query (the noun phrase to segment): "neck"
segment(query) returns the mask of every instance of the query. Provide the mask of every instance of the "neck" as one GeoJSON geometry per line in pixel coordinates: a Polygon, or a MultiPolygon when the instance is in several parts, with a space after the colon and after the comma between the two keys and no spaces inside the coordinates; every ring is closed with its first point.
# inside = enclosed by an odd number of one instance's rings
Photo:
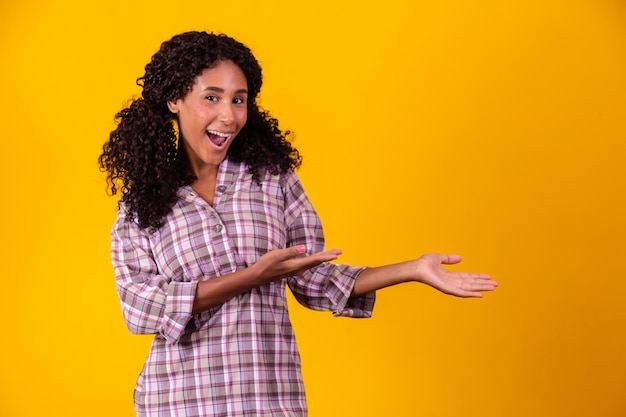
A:
{"type": "Polygon", "coordinates": [[[198,159],[190,157],[190,153],[187,151],[186,146],[178,146],[178,158],[182,163],[183,169],[189,174],[195,176],[199,180],[215,179],[221,163],[219,164],[210,164],[204,163],[198,159]]]}
{"type": "Polygon", "coordinates": [[[212,179],[214,182],[216,179],[219,165],[211,165],[203,164],[201,165],[191,164],[189,168],[192,174],[197,178],[196,182],[200,181],[204,182],[212,179]]]}
{"type": "Polygon", "coordinates": [[[205,169],[198,176],[198,172],[194,172],[197,178],[191,185],[192,189],[210,205],[213,206],[214,195],[216,186],[217,176],[217,169],[211,170],[205,169]]]}

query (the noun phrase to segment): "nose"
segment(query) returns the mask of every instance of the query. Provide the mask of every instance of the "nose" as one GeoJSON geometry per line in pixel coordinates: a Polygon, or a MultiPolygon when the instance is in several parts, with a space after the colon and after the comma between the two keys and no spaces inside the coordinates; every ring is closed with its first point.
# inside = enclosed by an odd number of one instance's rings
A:
{"type": "Polygon", "coordinates": [[[225,103],[221,110],[221,112],[219,118],[220,121],[227,125],[233,123],[234,119],[234,112],[230,103],[225,103]]]}

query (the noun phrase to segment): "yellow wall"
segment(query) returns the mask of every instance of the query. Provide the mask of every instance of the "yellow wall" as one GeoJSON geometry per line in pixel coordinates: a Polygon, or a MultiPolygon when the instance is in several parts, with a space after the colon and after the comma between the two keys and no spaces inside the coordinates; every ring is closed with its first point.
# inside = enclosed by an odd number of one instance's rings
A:
{"type": "Polygon", "coordinates": [[[96,158],[113,125],[113,115],[138,89],[133,83],[160,42],[183,30],[198,29],[226,32],[250,45],[265,68],[263,105],[296,133],[296,144],[305,156],[301,177],[325,224],[328,246],[344,249],[343,262],[376,265],[398,261],[432,250],[464,254],[463,270],[490,272],[502,285],[482,300],[453,299],[414,284],[381,291],[373,320],[355,321],[307,311],[291,302],[292,316],[300,345],[312,417],[333,416],[626,416],[625,204],[626,60],[626,6],[619,0],[390,0],[380,3],[331,1],[301,2],[290,0],[254,2],[166,1],[135,2],[110,0],[100,7],[81,1],[3,1],[0,5],[0,108],[5,120],[0,144],[2,275],[0,378],[0,416],[133,416],[131,391],[148,349],[149,338],[130,335],[122,321],[108,256],[108,232],[114,217],[115,199],[106,196],[103,176],[97,169],[96,158]]]}

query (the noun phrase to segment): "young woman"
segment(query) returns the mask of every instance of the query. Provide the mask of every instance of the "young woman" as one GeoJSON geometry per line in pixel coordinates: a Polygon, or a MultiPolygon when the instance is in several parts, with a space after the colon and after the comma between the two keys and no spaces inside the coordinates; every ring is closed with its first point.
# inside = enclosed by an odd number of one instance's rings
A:
{"type": "Polygon", "coordinates": [[[329,263],[340,255],[340,250],[325,250],[321,224],[295,173],[301,158],[275,120],[256,105],[262,82],[261,68],[248,47],[227,36],[188,31],[163,43],[138,80],[143,95],[117,114],[117,128],[110,134],[99,160],[112,194],[121,193],[119,213],[111,232],[113,265],[124,318],[132,333],[156,335],[137,384],[134,397],[137,416],[305,416],[307,411],[298,351],[287,311],[286,286],[305,307],[331,311],[337,316],[370,317],[377,289],[414,280],[459,297],[479,297],[497,285],[487,274],[451,273],[441,266],[460,262],[460,256],[431,254],[399,264],[368,268],[329,263]]]}

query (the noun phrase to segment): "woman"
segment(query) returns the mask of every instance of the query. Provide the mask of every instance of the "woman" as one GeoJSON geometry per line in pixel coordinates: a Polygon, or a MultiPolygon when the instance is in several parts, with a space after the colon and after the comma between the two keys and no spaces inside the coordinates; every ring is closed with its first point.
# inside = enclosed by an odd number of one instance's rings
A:
{"type": "Polygon", "coordinates": [[[459,256],[430,254],[409,262],[369,269],[329,263],[341,255],[339,250],[325,250],[321,224],[295,173],[301,158],[275,120],[256,105],[262,82],[261,68],[249,49],[230,37],[202,32],[186,32],[166,41],[152,58],[139,82],[143,95],[116,115],[118,123],[98,160],[113,194],[121,193],[119,215],[112,229],[112,257],[121,305],[127,325],[134,334],[156,334],[149,355],[136,384],[135,405],[138,416],[304,416],[307,412],[298,351],[287,311],[286,285],[302,305],[344,316],[370,317],[376,290],[403,282],[418,281],[455,296],[476,297],[498,285],[485,274],[449,273],[441,265],[460,262],[459,256]]]}

